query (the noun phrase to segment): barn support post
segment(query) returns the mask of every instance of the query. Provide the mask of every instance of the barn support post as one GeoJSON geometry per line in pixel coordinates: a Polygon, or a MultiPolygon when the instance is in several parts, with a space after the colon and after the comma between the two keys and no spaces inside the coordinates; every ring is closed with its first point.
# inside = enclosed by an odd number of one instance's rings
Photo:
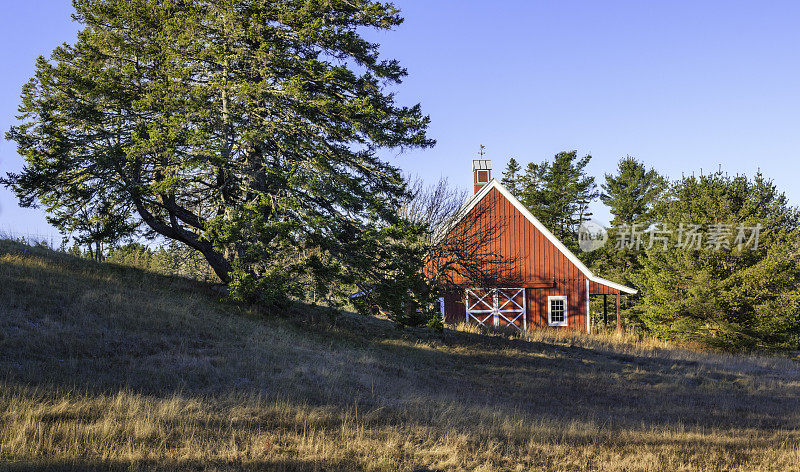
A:
{"type": "Polygon", "coordinates": [[[618,292],[616,295],[616,317],[617,323],[616,330],[617,334],[621,334],[622,332],[621,322],[620,305],[620,295],[618,292]]]}
{"type": "Polygon", "coordinates": [[[499,327],[499,320],[500,316],[499,305],[498,289],[492,289],[493,311],[492,315],[493,321],[493,327],[499,327]]]}
{"type": "Polygon", "coordinates": [[[608,325],[607,306],[607,294],[603,294],[603,317],[604,329],[607,329],[608,325]]]}
{"type": "Polygon", "coordinates": [[[469,289],[465,289],[464,293],[464,297],[465,317],[465,323],[469,323],[470,312],[469,301],[469,289]]]}
{"type": "Polygon", "coordinates": [[[586,328],[587,334],[591,334],[591,329],[590,306],[590,284],[588,278],[586,281],[586,328]]]}

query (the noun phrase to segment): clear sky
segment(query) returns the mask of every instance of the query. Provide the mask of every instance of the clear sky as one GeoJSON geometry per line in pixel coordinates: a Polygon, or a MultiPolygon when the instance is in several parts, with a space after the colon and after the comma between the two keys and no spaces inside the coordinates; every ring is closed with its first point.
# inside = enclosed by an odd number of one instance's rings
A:
{"type": "MultiPolygon", "coordinates": [[[[382,44],[385,55],[399,59],[409,69],[409,76],[398,90],[398,99],[405,104],[420,102],[432,119],[430,135],[439,141],[434,149],[386,155],[395,165],[432,181],[443,175],[466,189],[471,182],[471,161],[483,143],[498,175],[511,155],[521,162],[540,161],[560,151],[573,149],[594,156],[588,171],[600,180],[605,172],[613,172],[618,159],[629,153],[674,179],[685,173],[716,170],[721,163],[725,172],[752,174],[759,168],[776,182],[796,206],[800,200],[800,2],[672,1],[545,1],[397,0],[407,21],[395,31],[368,35],[382,44]]],[[[70,21],[71,2],[64,0],[31,0],[5,3],[0,25],[3,72],[0,76],[0,127],[5,131],[12,124],[21,85],[31,76],[36,55],[49,53],[58,43],[73,41],[78,25],[70,21]]],[[[19,209],[12,194],[0,188],[0,230],[56,235],[39,210],[19,209]]],[[[0,171],[18,170],[22,162],[11,142],[0,142],[0,171]]],[[[598,202],[593,209],[598,220],[609,221],[608,213],[598,202]]]]}

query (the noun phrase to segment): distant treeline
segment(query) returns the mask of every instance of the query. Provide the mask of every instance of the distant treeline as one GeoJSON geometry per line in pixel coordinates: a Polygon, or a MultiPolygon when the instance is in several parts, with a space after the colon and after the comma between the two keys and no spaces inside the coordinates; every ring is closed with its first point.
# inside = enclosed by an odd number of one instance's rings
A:
{"type": "Polygon", "coordinates": [[[113,246],[98,254],[95,248],[83,247],[75,244],[68,248],[62,246],[62,251],[78,256],[137,268],[166,275],[180,276],[204,281],[219,282],[213,271],[200,253],[184,245],[174,242],[170,242],[165,245],[151,247],[137,242],[132,242],[113,246]]]}

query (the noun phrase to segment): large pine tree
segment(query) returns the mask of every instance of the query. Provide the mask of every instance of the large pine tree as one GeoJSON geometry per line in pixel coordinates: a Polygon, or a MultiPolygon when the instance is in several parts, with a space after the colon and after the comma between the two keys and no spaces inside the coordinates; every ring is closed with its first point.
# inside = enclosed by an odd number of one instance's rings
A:
{"type": "Polygon", "coordinates": [[[506,188],[514,195],[519,195],[519,185],[522,178],[521,170],[522,169],[519,163],[512,156],[508,162],[506,169],[503,173],[503,177],[501,180],[501,184],[506,188]]]}
{"type": "Polygon", "coordinates": [[[398,204],[407,193],[399,170],[376,157],[379,148],[429,147],[434,143],[425,135],[429,120],[418,107],[399,107],[387,87],[400,83],[406,72],[396,60],[381,58],[378,45],[361,37],[362,28],[389,30],[403,21],[394,5],[366,0],[278,0],[258,2],[239,0],[75,0],[75,19],[83,25],[75,44],[59,46],[50,57],[37,59],[35,76],[23,88],[19,122],[7,134],[27,161],[23,170],[3,180],[16,191],[22,205],[42,204],[51,215],[51,221],[66,232],[80,230],[85,219],[105,227],[93,229],[104,237],[139,230],[180,242],[202,253],[222,281],[253,294],[287,290],[299,273],[312,273],[323,289],[329,291],[392,265],[391,242],[401,240],[408,230],[399,227],[398,204]]]}
{"type": "MultiPolygon", "coordinates": [[[[637,231],[645,231],[652,220],[652,209],[658,199],[662,196],[668,181],[653,169],[647,169],[645,164],[630,156],[618,160],[616,173],[605,173],[600,199],[609,209],[613,217],[608,240],[605,246],[589,253],[585,253],[582,257],[592,268],[594,272],[610,280],[638,288],[641,294],[648,288],[640,286],[642,268],[641,257],[641,247],[637,248],[618,244],[620,240],[620,231],[625,231],[633,225],[637,231]]],[[[623,322],[628,329],[644,328],[641,318],[641,308],[634,305],[633,309],[623,309],[623,322]]],[[[649,242],[645,238],[644,245],[649,242]]]]}
{"type": "Polygon", "coordinates": [[[627,285],[636,285],[641,268],[639,249],[625,245],[618,247],[619,233],[634,225],[637,231],[645,231],[652,221],[652,209],[665,190],[668,184],[667,180],[653,169],[647,169],[645,164],[630,156],[626,156],[618,162],[616,172],[612,174],[605,174],[600,199],[609,209],[613,216],[609,241],[604,247],[587,256],[594,270],[605,277],[627,285]]]}
{"type": "Polygon", "coordinates": [[[615,225],[638,223],[645,224],[654,204],[667,185],[666,180],[653,169],[647,169],[643,163],[630,156],[626,156],[618,162],[616,174],[605,174],[604,178],[605,182],[601,186],[600,199],[610,210],[614,217],[611,223],[615,225]]]}
{"type": "Polygon", "coordinates": [[[579,158],[576,151],[556,153],[552,161],[546,160],[539,163],[532,162],[528,163],[523,174],[517,176],[514,187],[509,189],[546,227],[571,248],[577,249],[577,234],[579,226],[589,218],[588,205],[599,196],[593,176],[588,176],[585,169],[591,159],[589,155],[579,158]]]}
{"type": "Polygon", "coordinates": [[[643,288],[643,320],[651,331],[664,337],[695,340],[732,348],[800,347],[800,259],[796,247],[800,234],[800,212],[789,204],[786,196],[778,191],[773,183],[759,174],[751,179],[741,176],[733,177],[717,174],[685,178],[673,184],[666,197],[654,207],[654,217],[661,225],[662,230],[672,230],[668,245],[657,244],[644,253],[642,278],[639,285],[643,288]],[[696,224],[699,238],[689,237],[696,224]]]}

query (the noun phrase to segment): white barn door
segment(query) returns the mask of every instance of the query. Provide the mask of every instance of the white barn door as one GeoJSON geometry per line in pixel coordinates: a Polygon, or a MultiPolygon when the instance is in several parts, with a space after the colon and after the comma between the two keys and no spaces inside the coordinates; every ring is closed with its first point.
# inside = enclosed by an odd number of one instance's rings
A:
{"type": "Polygon", "coordinates": [[[465,292],[466,322],[475,322],[485,327],[505,327],[512,326],[520,331],[526,331],[526,297],[524,288],[469,288],[465,292]]]}

